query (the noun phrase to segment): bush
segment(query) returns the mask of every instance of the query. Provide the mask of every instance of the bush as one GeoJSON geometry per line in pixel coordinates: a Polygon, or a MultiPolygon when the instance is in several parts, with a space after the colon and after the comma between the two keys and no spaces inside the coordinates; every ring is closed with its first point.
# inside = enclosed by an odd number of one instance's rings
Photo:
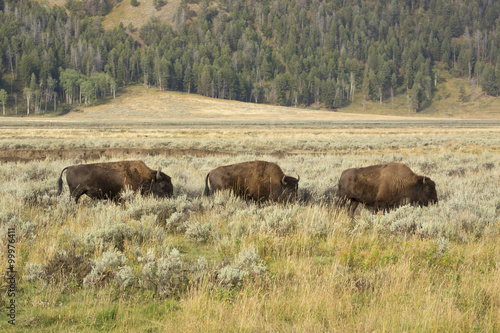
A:
{"type": "Polygon", "coordinates": [[[131,268],[125,265],[127,260],[124,254],[114,249],[107,251],[99,258],[93,262],[91,271],[85,278],[83,282],[86,287],[92,287],[101,285],[106,283],[113,279],[121,286],[126,287],[135,281],[135,277],[132,272],[131,268]]]}
{"type": "Polygon", "coordinates": [[[174,248],[167,256],[156,259],[153,251],[151,249],[146,256],[140,260],[143,262],[141,283],[144,288],[153,288],[160,297],[180,295],[179,294],[187,287],[188,277],[183,263],[180,258],[179,251],[174,248]]]}
{"type": "Polygon", "coordinates": [[[186,237],[193,240],[198,243],[206,243],[210,241],[213,237],[213,229],[210,223],[201,223],[197,221],[192,221],[194,222],[189,223],[185,233],[186,237]]]}
{"type": "MultiPolygon", "coordinates": [[[[50,283],[55,283],[66,282],[72,280],[74,280],[78,286],[81,286],[84,282],[85,277],[91,272],[92,268],[90,261],[72,251],[59,251],[50,259],[45,267],[44,272],[41,276],[45,278],[50,283]]],[[[30,277],[30,273],[28,273],[28,277],[30,277]]]]}
{"type": "Polygon", "coordinates": [[[22,277],[24,281],[42,280],[45,276],[45,269],[42,264],[31,263],[26,265],[24,269],[25,273],[22,277]]]}
{"type": "Polygon", "coordinates": [[[83,236],[83,243],[88,251],[91,252],[96,250],[100,251],[110,246],[123,252],[125,240],[134,238],[140,231],[124,223],[118,223],[113,225],[96,226],[92,229],[85,232],[83,236]]]}
{"type": "Polygon", "coordinates": [[[246,277],[257,277],[267,272],[267,268],[262,264],[262,260],[253,248],[243,248],[236,257],[234,263],[231,265],[223,266],[220,270],[218,276],[219,282],[224,286],[233,288],[241,286],[246,277]]]}

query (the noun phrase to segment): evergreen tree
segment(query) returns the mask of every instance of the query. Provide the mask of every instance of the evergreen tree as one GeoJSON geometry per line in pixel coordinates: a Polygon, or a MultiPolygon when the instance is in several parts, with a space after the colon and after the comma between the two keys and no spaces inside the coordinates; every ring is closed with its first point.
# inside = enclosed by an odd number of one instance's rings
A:
{"type": "Polygon", "coordinates": [[[495,70],[492,66],[488,65],[486,65],[483,71],[481,83],[481,86],[484,92],[489,95],[494,96],[499,96],[500,94],[500,86],[498,80],[496,76],[495,70]]]}
{"type": "Polygon", "coordinates": [[[288,75],[286,74],[278,74],[275,81],[276,83],[276,103],[279,105],[288,105],[290,86],[290,79],[288,75]]]}
{"type": "Polygon", "coordinates": [[[465,87],[463,84],[461,84],[459,90],[459,101],[463,103],[467,102],[467,97],[465,87]]]}
{"type": "Polygon", "coordinates": [[[413,85],[411,93],[411,107],[414,112],[418,112],[421,104],[421,89],[420,82],[419,84],[418,82],[413,85]]]}

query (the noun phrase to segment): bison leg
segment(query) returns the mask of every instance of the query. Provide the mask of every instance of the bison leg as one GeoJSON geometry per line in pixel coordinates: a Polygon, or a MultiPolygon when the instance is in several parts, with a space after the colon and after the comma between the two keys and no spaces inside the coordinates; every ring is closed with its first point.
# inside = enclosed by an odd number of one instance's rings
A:
{"type": "Polygon", "coordinates": [[[354,199],[350,198],[349,198],[346,196],[339,196],[336,201],[336,205],[339,207],[346,207],[348,211],[348,215],[352,218],[354,217],[354,212],[356,209],[359,203],[359,202],[354,199]],[[346,203],[349,201],[349,204],[346,203]]]}
{"type": "Polygon", "coordinates": [[[77,187],[77,188],[71,191],[71,197],[73,197],[75,201],[75,203],[78,203],[79,198],[84,194],[86,194],[87,190],[85,188],[81,187],[77,187]]]}
{"type": "Polygon", "coordinates": [[[384,212],[388,211],[389,207],[387,204],[383,204],[378,202],[376,202],[374,206],[377,213],[379,212],[386,213],[384,212]]]}
{"type": "Polygon", "coordinates": [[[352,199],[349,205],[349,215],[352,219],[354,217],[354,213],[359,203],[359,201],[352,199]]]}
{"type": "Polygon", "coordinates": [[[345,206],[347,200],[348,199],[344,196],[340,197],[337,197],[336,202],[335,200],[335,205],[341,207],[345,206]]]}

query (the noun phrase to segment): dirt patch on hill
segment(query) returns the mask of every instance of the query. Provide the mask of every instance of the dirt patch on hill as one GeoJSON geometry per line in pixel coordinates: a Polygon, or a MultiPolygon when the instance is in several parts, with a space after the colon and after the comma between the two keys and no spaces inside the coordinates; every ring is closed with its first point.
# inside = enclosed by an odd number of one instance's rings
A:
{"type": "Polygon", "coordinates": [[[155,156],[159,155],[170,156],[183,156],[187,155],[192,156],[225,155],[233,155],[233,152],[205,150],[203,149],[155,149],[133,148],[99,148],[95,149],[43,149],[39,150],[35,149],[24,149],[0,150],[0,161],[5,162],[26,162],[34,160],[42,160],[47,158],[60,159],[73,159],[77,158],[85,161],[98,160],[102,157],[111,158],[122,158],[124,159],[139,158],[146,156],[155,156]]]}

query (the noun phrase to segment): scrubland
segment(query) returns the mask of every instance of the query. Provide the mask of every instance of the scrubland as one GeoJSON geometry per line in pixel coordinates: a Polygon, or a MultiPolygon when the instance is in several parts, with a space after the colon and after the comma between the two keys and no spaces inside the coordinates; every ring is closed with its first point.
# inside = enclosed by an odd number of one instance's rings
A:
{"type": "MultiPolygon", "coordinates": [[[[386,122],[313,122],[272,124],[239,122],[228,124],[204,123],[171,126],[134,124],[104,128],[97,124],[51,123],[51,127],[13,123],[2,128],[0,148],[14,158],[20,151],[39,150],[52,151],[42,160],[21,159],[0,163],[0,218],[2,259],[7,250],[7,227],[16,228],[17,308],[15,328],[8,325],[5,310],[0,315],[0,329],[47,331],[114,331],[127,332],[252,331],[321,332],[376,331],[469,331],[492,332],[500,330],[500,126],[492,122],[426,122],[410,120],[386,122]],[[338,178],[344,169],[392,161],[407,163],[415,173],[427,175],[436,182],[439,204],[428,207],[405,206],[381,215],[361,207],[352,221],[334,202],[338,178]],[[77,204],[70,200],[66,183],[62,196],[55,196],[57,179],[63,167],[77,163],[125,159],[138,158],[154,169],[159,166],[172,177],[175,197],[168,199],[145,198],[128,191],[123,194],[124,204],[85,199],[77,204]],[[208,171],[220,165],[255,159],[277,162],[286,174],[300,177],[298,202],[285,205],[247,202],[226,193],[203,197],[204,178],[208,171]],[[81,149],[99,150],[101,156],[90,160],[81,154],[67,158],[62,152],[81,149]],[[134,156],[120,154],[131,147],[137,149],[134,156]]],[[[2,280],[2,309],[7,306],[6,283],[2,280]]]]}

